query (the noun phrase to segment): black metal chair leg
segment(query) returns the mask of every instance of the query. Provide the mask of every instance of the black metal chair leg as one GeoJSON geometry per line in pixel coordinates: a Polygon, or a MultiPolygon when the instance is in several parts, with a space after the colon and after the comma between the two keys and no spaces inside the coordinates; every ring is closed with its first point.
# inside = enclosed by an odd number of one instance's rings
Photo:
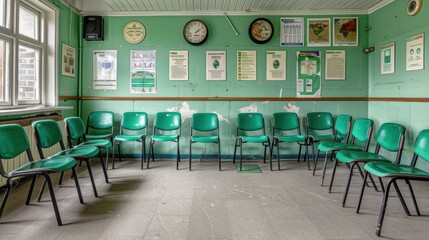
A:
{"type": "Polygon", "coordinates": [[[332,172],[331,179],[329,187],[329,193],[331,193],[333,185],[334,179],[336,173],[336,169],[338,164],[338,161],[336,157],[334,163],[334,164],[332,172]]]}
{"type": "Polygon", "coordinates": [[[102,153],[100,151],[99,154],[100,161],[104,175],[106,184],[107,183],[109,183],[107,170],[105,164],[105,163],[103,159],[102,153]]]}
{"type": "MultiPolygon", "coordinates": [[[[36,201],[40,202],[42,198],[43,194],[45,190],[46,184],[46,180],[44,180],[41,188],[39,192],[38,200],[36,201]]],[[[29,204],[28,202],[27,206],[29,204]]]]}
{"type": "Polygon", "coordinates": [[[241,137],[239,141],[240,147],[240,173],[242,170],[242,141],[241,137]]]}
{"type": "Polygon", "coordinates": [[[189,171],[191,171],[191,165],[192,151],[192,141],[190,141],[189,150],[189,171]]]}
{"type": "Polygon", "coordinates": [[[277,148],[277,156],[278,168],[279,172],[281,170],[280,161],[280,152],[279,147],[280,149],[279,145],[279,141],[278,140],[276,144],[277,148]]]}
{"type": "MultiPolygon", "coordinates": [[[[272,158],[273,150],[273,146],[270,146],[270,156],[269,160],[270,164],[270,170],[273,171],[272,164],[272,158]]],[[[273,143],[274,145],[274,140],[273,143]]]]}
{"type": "Polygon", "coordinates": [[[327,162],[327,154],[328,154],[326,151],[325,158],[323,166],[322,177],[321,182],[321,186],[323,186],[326,172],[327,162]]]}
{"type": "Polygon", "coordinates": [[[239,140],[237,138],[236,140],[234,148],[233,161],[234,164],[236,159],[236,154],[237,144],[239,140]]]}
{"type": "Polygon", "coordinates": [[[404,181],[408,184],[409,188],[409,192],[410,191],[413,202],[417,215],[419,216],[421,215],[419,209],[415,196],[412,186],[409,180],[407,179],[404,181]]]}
{"type": "Polygon", "coordinates": [[[365,190],[367,178],[369,174],[369,172],[366,172],[364,177],[364,181],[363,179],[361,190],[359,199],[356,211],[356,213],[359,213],[360,212],[361,202],[362,204],[363,195],[365,190]]]}
{"type": "Polygon", "coordinates": [[[302,146],[303,145],[299,144],[299,147],[298,160],[296,161],[300,162],[301,152],[302,146]]]}
{"type": "Polygon", "coordinates": [[[149,145],[149,150],[147,160],[147,169],[149,169],[149,165],[152,151],[153,151],[152,144],[153,144],[151,139],[149,145]]]}
{"type": "Polygon", "coordinates": [[[221,148],[220,143],[221,145],[220,141],[216,144],[218,144],[218,157],[219,171],[221,171],[221,148]]]}
{"type": "Polygon", "coordinates": [[[345,188],[345,190],[343,194],[342,206],[344,207],[345,205],[348,193],[351,182],[353,169],[356,164],[357,163],[353,163],[350,168],[349,173],[347,184],[345,188]]]}
{"type": "Polygon", "coordinates": [[[85,160],[85,162],[86,162],[89,175],[92,185],[94,193],[94,196],[97,197],[98,197],[98,193],[96,187],[93,175],[91,166],[90,161],[89,159],[85,160]]]}
{"type": "Polygon", "coordinates": [[[399,198],[402,205],[407,216],[411,216],[410,212],[408,208],[401,192],[397,184],[396,180],[394,180],[393,183],[393,185],[397,193],[398,197],[399,198]]]}
{"type": "Polygon", "coordinates": [[[2,202],[0,209],[0,217],[1,217],[5,207],[7,201],[10,195],[10,194],[12,187],[11,188],[10,184],[8,180],[7,187],[7,188],[4,196],[2,202]]]}
{"type": "Polygon", "coordinates": [[[177,140],[177,155],[176,166],[176,170],[179,170],[180,154],[179,140],[177,140]]]}
{"type": "Polygon", "coordinates": [[[383,201],[381,206],[380,211],[379,217],[376,229],[376,236],[380,236],[384,219],[386,209],[388,200],[390,187],[392,183],[392,180],[388,180],[390,181],[387,183],[385,192],[383,197],[383,201]]]}
{"type": "Polygon", "coordinates": [[[82,203],[83,205],[84,201],[82,195],[80,186],[77,174],[75,167],[73,167],[72,170],[72,175],[74,179],[76,188],[81,205],[82,203]]]}
{"type": "MultiPolygon", "coordinates": [[[[115,140],[114,143],[112,146],[112,169],[115,169],[115,150],[114,148],[115,144],[115,140]]],[[[119,142],[118,144],[118,149],[119,147],[119,142]]],[[[118,151],[119,153],[119,150],[118,151]]]]}
{"type": "Polygon", "coordinates": [[[59,183],[57,184],[62,185],[64,175],[64,171],[63,170],[60,174],[59,181],[59,183]]]}
{"type": "Polygon", "coordinates": [[[263,143],[262,145],[264,146],[264,156],[263,163],[266,163],[266,153],[268,145],[267,145],[263,143]]]}
{"type": "Polygon", "coordinates": [[[314,162],[313,171],[312,175],[315,176],[315,172],[317,167],[318,159],[318,157],[317,157],[314,162]]]}
{"type": "Polygon", "coordinates": [[[32,183],[31,181],[30,187],[28,192],[26,201],[26,205],[29,205],[30,203],[32,194],[34,187],[36,181],[37,175],[34,175],[32,178],[32,183]]]}
{"type": "Polygon", "coordinates": [[[41,174],[45,177],[48,187],[51,197],[51,199],[53,206],[57,221],[58,226],[62,226],[62,223],[58,207],[54,191],[53,187],[52,182],[48,174],[44,173],[41,174]]]}
{"type": "Polygon", "coordinates": [[[378,177],[380,184],[381,187],[382,189],[383,194],[385,191],[384,185],[381,177],[378,177]]]}

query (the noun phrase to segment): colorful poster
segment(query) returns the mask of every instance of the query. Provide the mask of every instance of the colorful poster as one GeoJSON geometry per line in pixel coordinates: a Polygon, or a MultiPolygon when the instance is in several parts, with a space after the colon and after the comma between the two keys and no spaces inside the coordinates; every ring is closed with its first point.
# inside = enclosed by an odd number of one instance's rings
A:
{"type": "Polygon", "coordinates": [[[117,50],[110,50],[98,51],[98,50],[93,52],[93,89],[113,90],[117,89],[117,50]]]}
{"type": "Polygon", "coordinates": [[[286,80],[286,51],[267,51],[266,62],[266,79],[269,80],[286,80]]]}
{"type": "Polygon", "coordinates": [[[333,26],[334,24],[333,31],[333,39],[334,37],[333,44],[335,46],[358,46],[358,18],[333,18],[333,26]]]}
{"type": "Polygon", "coordinates": [[[188,51],[170,51],[169,54],[169,80],[188,80],[188,51]]]}
{"type": "Polygon", "coordinates": [[[156,93],[156,50],[131,50],[130,53],[130,94],[147,93],[156,93]]]}
{"type": "Polygon", "coordinates": [[[330,46],[331,44],[330,23],[330,18],[314,18],[312,19],[307,19],[307,46],[330,46]]]}
{"type": "Polygon", "coordinates": [[[419,34],[419,35],[411,37],[406,39],[406,71],[409,71],[420,70],[424,69],[424,34],[419,34]]]}
{"type": "Polygon", "coordinates": [[[237,51],[237,80],[256,80],[256,71],[257,67],[256,62],[256,52],[257,51],[254,50],[250,51],[237,51]]]}
{"type": "Polygon", "coordinates": [[[70,77],[75,77],[76,75],[76,49],[70,46],[63,43],[62,46],[62,75],[70,77]]]}
{"type": "Polygon", "coordinates": [[[393,41],[392,43],[386,44],[381,46],[381,74],[391,74],[395,72],[395,44],[393,41]]]}
{"type": "Polygon", "coordinates": [[[297,97],[321,97],[321,55],[320,51],[297,51],[297,97]]]}
{"type": "Polygon", "coordinates": [[[206,51],[206,79],[209,80],[226,80],[226,51],[206,51]]]}
{"type": "Polygon", "coordinates": [[[304,46],[304,18],[281,18],[280,21],[280,30],[281,28],[280,37],[280,45],[283,46],[304,46]]]}
{"type": "Polygon", "coordinates": [[[325,63],[325,80],[345,80],[345,76],[346,76],[345,72],[346,60],[346,51],[344,50],[326,50],[325,59],[326,59],[325,63]]]}

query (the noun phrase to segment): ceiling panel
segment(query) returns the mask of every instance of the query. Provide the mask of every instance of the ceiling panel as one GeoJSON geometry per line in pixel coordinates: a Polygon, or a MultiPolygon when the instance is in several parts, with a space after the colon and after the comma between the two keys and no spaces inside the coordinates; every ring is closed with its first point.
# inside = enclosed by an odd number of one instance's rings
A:
{"type": "Polygon", "coordinates": [[[156,14],[160,15],[183,14],[192,14],[196,15],[232,13],[241,14],[263,13],[268,14],[297,14],[301,13],[312,14],[343,13],[353,13],[362,14],[371,12],[394,1],[395,0],[303,0],[299,1],[293,0],[93,0],[89,1],[79,0],[73,0],[79,3],[83,14],[117,15],[140,14],[146,14],[151,15],[156,14]]]}

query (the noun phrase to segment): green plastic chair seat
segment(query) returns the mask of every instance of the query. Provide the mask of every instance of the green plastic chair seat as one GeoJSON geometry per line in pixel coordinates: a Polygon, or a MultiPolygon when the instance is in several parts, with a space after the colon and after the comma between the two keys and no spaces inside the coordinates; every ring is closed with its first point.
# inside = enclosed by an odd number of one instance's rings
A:
{"type": "Polygon", "coordinates": [[[373,153],[368,152],[364,152],[348,150],[341,150],[343,151],[339,151],[336,155],[336,158],[341,162],[345,163],[358,162],[383,161],[390,162],[390,160],[380,155],[373,153]]]}
{"type": "Polygon", "coordinates": [[[125,142],[130,141],[137,141],[141,140],[144,135],[142,134],[138,135],[119,135],[115,136],[115,141],[121,141],[125,142]]]}
{"type": "Polygon", "coordinates": [[[362,150],[362,147],[357,145],[353,144],[338,142],[321,142],[318,147],[319,150],[322,151],[326,152],[330,151],[349,150],[353,150],[355,151],[362,150]]]}
{"type": "Polygon", "coordinates": [[[55,158],[51,158],[37,161],[29,162],[22,166],[10,172],[11,176],[23,174],[23,173],[28,174],[33,172],[37,172],[44,171],[48,173],[51,172],[60,172],[65,171],[71,168],[76,165],[76,161],[74,158],[70,157],[57,157],[55,158]]]}
{"type": "Polygon", "coordinates": [[[332,140],[336,139],[334,134],[330,135],[309,135],[309,137],[316,141],[334,141],[332,140]]]}
{"type": "Polygon", "coordinates": [[[95,140],[91,140],[80,143],[79,146],[94,146],[104,148],[109,148],[113,145],[112,144],[109,140],[105,139],[93,139],[95,140]]]}
{"type": "Polygon", "coordinates": [[[218,143],[218,138],[219,140],[218,136],[192,136],[191,138],[192,142],[207,143],[218,143]]]}
{"type": "Polygon", "coordinates": [[[369,162],[364,166],[365,170],[366,170],[370,173],[380,177],[393,177],[397,176],[406,177],[422,177],[429,178],[429,173],[420,169],[407,165],[397,164],[389,162],[369,162]]]}
{"type": "Polygon", "coordinates": [[[336,135],[335,139],[336,141],[340,141],[344,140],[344,136],[342,135],[336,135]]]}
{"type": "Polygon", "coordinates": [[[178,139],[179,135],[153,135],[152,138],[153,141],[174,141],[178,139]]]}
{"type": "Polygon", "coordinates": [[[81,147],[77,147],[70,149],[63,150],[53,155],[52,157],[56,157],[63,156],[79,158],[91,158],[98,155],[99,154],[99,150],[97,147],[93,146],[83,146],[81,147]]]}
{"type": "Polygon", "coordinates": [[[260,143],[264,143],[269,141],[269,137],[265,135],[261,135],[263,136],[241,136],[241,137],[243,141],[243,142],[260,143]]]}
{"type": "Polygon", "coordinates": [[[111,137],[111,134],[99,134],[95,135],[87,134],[86,137],[88,139],[95,139],[106,138],[104,139],[111,137]]]}
{"type": "Polygon", "coordinates": [[[275,138],[279,139],[280,142],[304,142],[305,140],[305,136],[301,135],[292,135],[290,136],[275,136],[275,138]]]}

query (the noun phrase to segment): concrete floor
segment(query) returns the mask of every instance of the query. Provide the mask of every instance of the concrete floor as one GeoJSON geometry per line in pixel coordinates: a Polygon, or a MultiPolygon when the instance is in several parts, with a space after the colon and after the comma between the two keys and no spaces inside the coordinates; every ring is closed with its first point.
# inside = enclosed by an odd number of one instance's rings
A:
{"type": "MultiPolygon", "coordinates": [[[[3,216],[0,220],[0,239],[184,239],[376,239],[375,230],[382,194],[368,187],[360,214],[355,214],[355,207],[362,180],[357,176],[353,181],[346,208],[341,207],[342,193],[346,178],[346,170],[343,165],[338,168],[336,181],[333,193],[328,193],[327,186],[320,186],[320,171],[313,177],[306,167],[306,163],[298,163],[294,161],[282,161],[282,171],[269,171],[269,165],[261,162],[246,161],[245,164],[259,164],[264,173],[238,173],[231,161],[226,161],[222,166],[224,171],[218,172],[216,161],[194,162],[192,171],[188,171],[188,161],[182,161],[179,171],[175,170],[175,161],[167,160],[154,162],[150,170],[140,170],[140,161],[133,159],[129,159],[117,164],[117,169],[109,171],[111,184],[106,184],[99,165],[94,164],[98,190],[100,197],[95,199],[85,167],[79,167],[81,187],[84,195],[85,204],[79,203],[73,181],[67,180],[63,187],[56,186],[56,195],[64,226],[57,226],[49,196],[46,192],[43,201],[38,203],[35,195],[30,206],[24,204],[29,182],[25,181],[12,193],[3,216]]],[[[394,193],[389,201],[382,234],[383,239],[429,239],[429,183],[416,183],[414,185],[422,216],[417,217],[409,197],[408,188],[400,184],[413,216],[407,217],[394,193]]],[[[331,178],[329,169],[327,177],[331,178]]]]}

